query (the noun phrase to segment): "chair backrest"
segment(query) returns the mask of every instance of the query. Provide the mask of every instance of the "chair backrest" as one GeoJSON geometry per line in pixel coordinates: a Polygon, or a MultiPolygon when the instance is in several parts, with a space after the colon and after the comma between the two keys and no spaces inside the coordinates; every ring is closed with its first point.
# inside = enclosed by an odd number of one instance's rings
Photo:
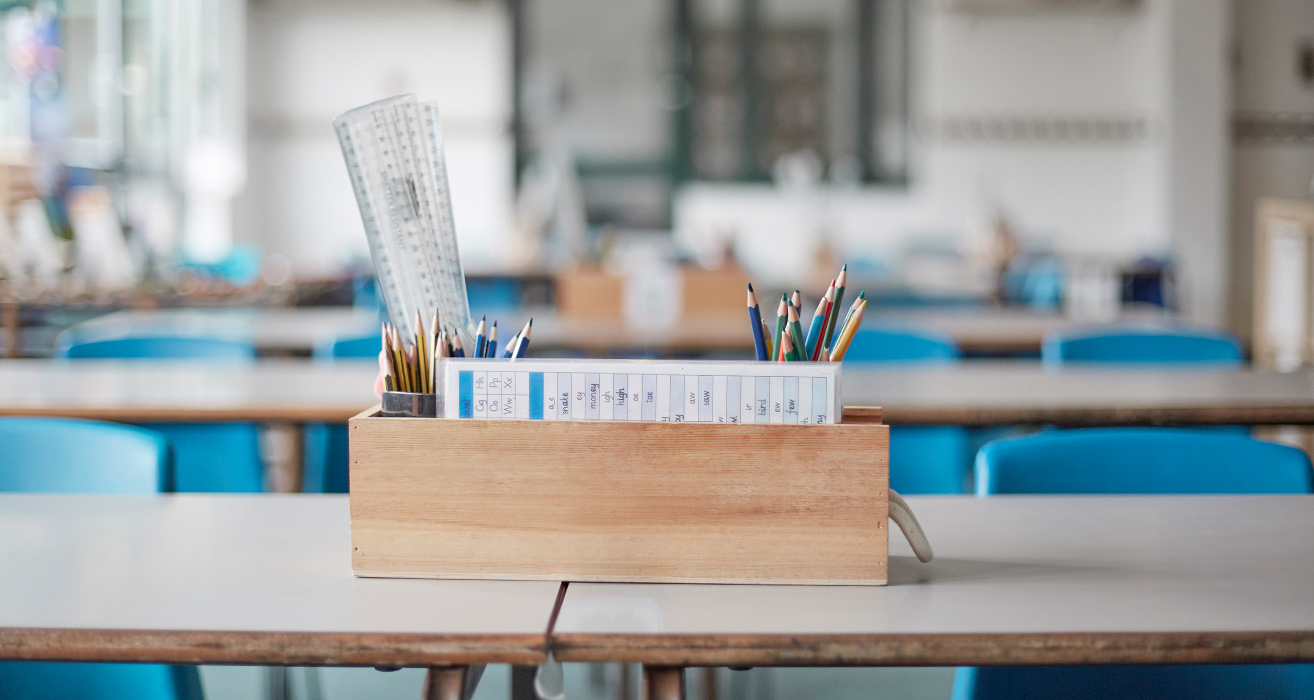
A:
{"type": "Polygon", "coordinates": [[[1224,332],[1205,329],[1139,328],[1123,327],[1073,327],[1052,330],[1045,335],[1042,345],[1042,361],[1049,366],[1086,362],[1166,364],[1188,363],[1230,367],[1241,366],[1243,358],[1242,348],[1235,338],[1224,332]]]}
{"type": "Polygon", "coordinates": [[[75,359],[146,359],[150,358],[197,359],[248,361],[254,359],[256,355],[254,347],[250,342],[204,337],[170,336],[135,336],[121,338],[80,342],[68,341],[58,343],[57,353],[59,357],[75,359]]]}
{"type": "Polygon", "coordinates": [[[137,427],[75,419],[21,417],[17,418],[0,418],[0,492],[154,493],[172,490],[172,456],[168,441],[158,433],[137,427]]]}
{"type": "Polygon", "coordinates": [[[864,327],[857,331],[843,359],[850,363],[899,362],[936,363],[956,362],[961,359],[961,352],[949,335],[926,330],[885,327],[864,327]]]}
{"type": "Polygon", "coordinates": [[[982,447],[976,458],[977,494],[1206,494],[1309,493],[1314,489],[1310,460],[1302,450],[1238,435],[1154,428],[1110,428],[1053,431],[1025,437],[996,440],[982,447]]]}

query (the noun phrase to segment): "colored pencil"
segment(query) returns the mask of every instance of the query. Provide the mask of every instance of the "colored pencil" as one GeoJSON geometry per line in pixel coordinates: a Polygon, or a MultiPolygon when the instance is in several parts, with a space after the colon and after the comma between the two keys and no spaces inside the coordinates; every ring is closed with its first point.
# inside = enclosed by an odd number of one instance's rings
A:
{"type": "Polygon", "coordinates": [[[837,362],[842,361],[861,323],[867,302],[864,300],[854,313],[850,321],[843,330],[842,334],[836,343],[836,350],[831,360],[837,362]]]}
{"type": "Polygon", "coordinates": [[[519,341],[511,359],[517,359],[525,357],[529,346],[532,329],[533,318],[531,317],[521,331],[519,341]]]}
{"type": "Polygon", "coordinates": [[[833,352],[833,340],[834,336],[845,289],[847,264],[843,264],[840,272],[835,281],[835,294],[831,310],[828,318],[824,335],[824,345],[833,352]]]}
{"type": "Polygon", "coordinates": [[[484,357],[489,358],[496,358],[496,351],[498,342],[497,337],[497,321],[494,321],[490,330],[489,331],[487,347],[484,357]]]}
{"type": "Polygon", "coordinates": [[[476,335],[474,353],[474,358],[481,358],[485,357],[486,344],[487,340],[486,333],[486,316],[482,318],[477,328],[476,335]]]}
{"type": "Polygon", "coordinates": [[[820,350],[824,345],[824,336],[825,326],[829,317],[831,309],[833,305],[834,291],[834,283],[833,279],[823,298],[824,304],[821,320],[821,326],[814,344],[812,346],[811,356],[812,361],[818,361],[820,356],[820,350]]]}
{"type": "Polygon", "coordinates": [[[755,349],[758,361],[765,361],[769,359],[769,352],[763,330],[760,309],[751,282],[747,288],[747,305],[750,323],[753,334],[755,349]]]}
{"type": "Polygon", "coordinates": [[[839,325],[841,331],[847,326],[849,321],[860,304],[861,302],[865,300],[865,291],[860,291],[857,297],[847,312],[843,320],[839,325]]]}
{"type": "Polygon", "coordinates": [[[796,289],[790,299],[791,306],[797,310],[801,319],[802,314],[801,303],[801,291],[796,289]]]}
{"type": "Polygon", "coordinates": [[[802,354],[805,347],[805,342],[799,320],[799,313],[796,307],[791,306],[789,310],[788,321],[788,329],[791,340],[791,345],[794,351],[796,360],[803,360],[802,354]]]}
{"type": "Polygon", "coordinates": [[[519,340],[519,332],[517,332],[505,345],[502,359],[511,359],[515,350],[515,347],[519,340]]]}
{"type": "MultiPolygon", "coordinates": [[[[786,327],[787,323],[789,303],[787,295],[782,293],[780,302],[778,305],[775,330],[771,337],[778,342],[781,333],[786,327]]],[[[777,356],[779,353],[779,348],[777,348],[777,356]]]]}
{"type": "Polygon", "coordinates": [[[791,335],[787,329],[781,332],[780,343],[781,347],[779,359],[780,362],[790,361],[795,358],[791,335]]]}
{"type": "Polygon", "coordinates": [[[461,358],[465,357],[464,349],[460,339],[460,333],[454,329],[447,337],[450,338],[450,344],[452,347],[452,352],[451,356],[461,358]]]}
{"type": "Polygon", "coordinates": [[[804,345],[805,349],[805,353],[810,361],[813,357],[817,339],[821,331],[824,320],[824,314],[826,299],[824,295],[819,301],[806,336],[804,345]]]}
{"type": "Polygon", "coordinates": [[[761,327],[766,347],[766,351],[768,359],[774,359],[775,356],[773,339],[767,326],[765,320],[761,320],[761,327]]]}

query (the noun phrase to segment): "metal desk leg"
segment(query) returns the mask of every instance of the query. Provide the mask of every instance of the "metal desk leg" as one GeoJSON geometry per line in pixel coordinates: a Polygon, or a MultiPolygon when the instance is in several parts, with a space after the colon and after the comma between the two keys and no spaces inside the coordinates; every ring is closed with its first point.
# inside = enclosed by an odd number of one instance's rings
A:
{"type": "Polygon", "coordinates": [[[484,665],[469,666],[433,667],[428,669],[424,687],[423,700],[468,700],[473,694],[484,671],[484,665]]]}
{"type": "Polygon", "coordinates": [[[643,677],[642,700],[685,700],[684,670],[682,667],[654,666],[645,665],[643,669],[643,677]]]}
{"type": "Polygon", "coordinates": [[[510,700],[536,700],[534,681],[538,667],[531,666],[512,665],[511,670],[510,700]]]}

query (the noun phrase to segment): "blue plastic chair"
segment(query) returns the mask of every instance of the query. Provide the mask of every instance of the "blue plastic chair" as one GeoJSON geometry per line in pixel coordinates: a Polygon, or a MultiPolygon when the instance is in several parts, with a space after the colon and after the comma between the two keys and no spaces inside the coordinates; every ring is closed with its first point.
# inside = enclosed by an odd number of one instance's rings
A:
{"type": "Polygon", "coordinates": [[[976,460],[977,496],[1018,493],[1067,494],[1219,494],[1310,493],[1314,488],[1309,458],[1300,449],[1238,435],[1156,428],[1100,428],[1056,431],[993,441],[979,451],[976,460]]]}
{"type": "MultiPolygon", "coordinates": [[[[303,480],[302,491],[310,493],[349,493],[349,444],[347,426],[340,424],[311,423],[306,426],[303,455],[303,480]]],[[[375,362],[382,348],[379,333],[360,337],[337,339],[316,346],[313,357],[321,361],[355,360],[375,362]]]]}
{"type": "Polygon", "coordinates": [[[1225,332],[1203,329],[1113,327],[1073,327],[1052,330],[1045,335],[1042,345],[1042,361],[1046,366],[1059,367],[1069,363],[1173,364],[1207,365],[1217,367],[1239,367],[1243,361],[1242,348],[1235,338],[1225,332]]]}
{"type": "MultiPolygon", "coordinates": [[[[259,492],[263,490],[263,468],[259,450],[259,428],[253,423],[151,423],[146,426],[165,434],[174,445],[178,492],[259,492]]],[[[255,357],[254,347],[248,342],[198,337],[144,336],[82,342],[62,340],[57,345],[57,356],[73,359],[205,359],[219,361],[252,361],[255,357]]]]}
{"type": "MultiPolygon", "coordinates": [[[[977,495],[1016,493],[1070,494],[1309,493],[1314,489],[1310,461],[1302,450],[1234,435],[1148,428],[1066,430],[992,442],[977,453],[977,495]]],[[[1063,697],[1078,700],[1101,698],[1151,699],[1314,698],[1314,665],[1252,665],[1176,666],[1080,666],[959,668],[955,681],[953,700],[995,700],[1063,697]]]]}
{"type": "MultiPolygon", "coordinates": [[[[940,494],[965,492],[969,453],[967,431],[959,426],[901,426],[891,428],[890,439],[891,488],[903,494],[940,494]]],[[[961,357],[959,349],[947,335],[918,330],[877,327],[863,327],[856,333],[845,356],[845,362],[853,365],[906,363],[919,365],[957,363],[961,357]]]]}
{"type": "MultiPolygon", "coordinates": [[[[172,480],[172,459],[168,441],[159,433],[135,427],[83,420],[38,418],[0,418],[0,491],[143,494],[169,491],[172,480]]],[[[131,664],[99,664],[31,662],[0,662],[0,698],[11,700],[198,700],[202,697],[199,673],[195,667],[131,664]]]]}

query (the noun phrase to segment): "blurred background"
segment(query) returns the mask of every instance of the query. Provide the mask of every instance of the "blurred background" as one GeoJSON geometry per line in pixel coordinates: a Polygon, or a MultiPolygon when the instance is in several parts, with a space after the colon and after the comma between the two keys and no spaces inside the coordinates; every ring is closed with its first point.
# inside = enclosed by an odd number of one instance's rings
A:
{"type": "MultiPolygon", "coordinates": [[[[780,293],[799,289],[808,312],[844,263],[850,290],[865,290],[871,306],[862,324],[922,328],[950,352],[920,359],[1039,358],[1044,334],[1068,323],[1149,322],[1223,328],[1259,368],[1289,370],[1314,364],[1314,2],[1307,0],[251,0],[0,1],[0,354],[9,358],[50,358],[80,339],[167,333],[238,336],[259,354],[351,358],[332,341],[368,338],[355,358],[370,363],[378,350],[379,301],[363,227],[331,120],[349,109],[405,92],[438,104],[471,309],[513,329],[534,316],[534,356],[751,357],[753,340],[744,318],[744,282],[754,282],[768,318],[780,293]]],[[[729,671],[705,675],[696,697],[826,697],[945,698],[952,686],[953,669],[729,671]]],[[[204,669],[209,698],[417,697],[423,674],[348,668],[309,672],[220,667],[204,669]]],[[[179,489],[346,491],[345,425],[336,438],[266,430],[251,485],[179,489]]],[[[568,668],[572,697],[635,696],[639,674],[630,666],[568,668]]],[[[951,429],[947,443],[950,492],[969,493],[971,454],[990,436],[951,429]]],[[[485,676],[480,698],[507,697],[512,671],[500,666],[485,676]]],[[[15,376],[43,366],[9,362],[15,376]]]]}
{"type": "MultiPolygon", "coordinates": [[[[679,282],[683,271],[732,269],[769,290],[803,289],[816,300],[842,261],[881,308],[1002,305],[1104,320],[1152,307],[1249,336],[1253,318],[1252,239],[1257,201],[1264,196],[1308,198],[1314,176],[1314,5],[1300,0],[402,0],[369,3],[346,0],[69,0],[4,3],[0,101],[0,155],[4,163],[0,250],[9,356],[45,354],[55,330],[75,316],[132,306],[349,304],[368,291],[369,252],[330,120],[352,107],[407,91],[440,105],[460,241],[477,313],[480,302],[555,307],[567,317],[662,317],[657,310],[627,301],[620,310],[590,308],[577,293],[609,282],[631,298],[657,288],[710,297],[679,282]]],[[[714,306],[737,311],[739,296],[716,294],[714,306]]]]}

